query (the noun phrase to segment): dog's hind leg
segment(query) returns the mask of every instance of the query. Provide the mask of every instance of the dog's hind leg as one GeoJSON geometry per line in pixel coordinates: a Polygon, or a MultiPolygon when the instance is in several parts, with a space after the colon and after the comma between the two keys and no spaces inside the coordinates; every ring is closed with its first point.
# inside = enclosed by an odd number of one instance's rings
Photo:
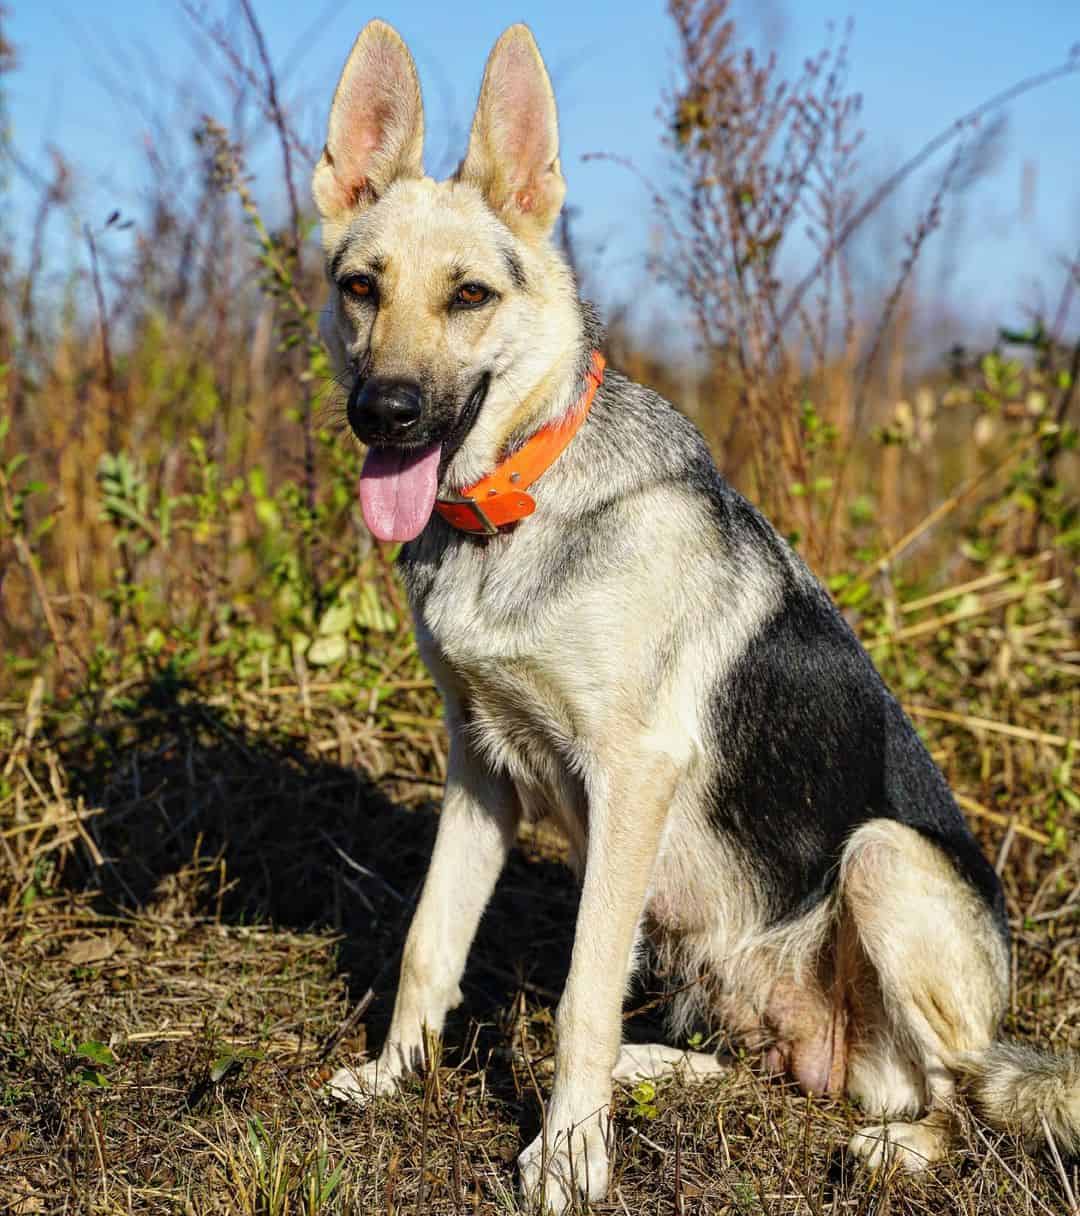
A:
{"type": "Polygon", "coordinates": [[[674,1074],[687,1081],[707,1079],[730,1071],[731,1061],[710,1053],[690,1051],[656,1043],[642,1044],[623,1044],[612,1073],[612,1080],[633,1083],[645,1080],[657,1080],[674,1074]]]}
{"type": "Polygon", "coordinates": [[[461,1001],[460,981],[475,932],[515,837],[519,815],[519,800],[508,778],[490,774],[457,732],[452,733],[446,790],[432,860],[404,948],[399,983],[390,1030],[379,1058],[358,1068],[341,1068],[326,1086],[332,1096],[361,1104],[374,1093],[389,1092],[401,1076],[419,1066],[424,1058],[425,1034],[441,1034],[446,1014],[461,1001]]]}
{"type": "Polygon", "coordinates": [[[910,827],[884,819],[870,821],[854,833],[845,850],[840,876],[842,905],[839,952],[850,983],[851,1021],[847,1092],[882,1123],[859,1130],[851,1139],[849,1149],[872,1167],[895,1158],[911,1171],[920,1169],[945,1155],[950,1137],[949,1103],[955,1088],[956,1062],[967,1053],[985,1051],[993,1040],[1008,997],[1007,951],[986,904],[960,876],[941,849],[910,827]]]}

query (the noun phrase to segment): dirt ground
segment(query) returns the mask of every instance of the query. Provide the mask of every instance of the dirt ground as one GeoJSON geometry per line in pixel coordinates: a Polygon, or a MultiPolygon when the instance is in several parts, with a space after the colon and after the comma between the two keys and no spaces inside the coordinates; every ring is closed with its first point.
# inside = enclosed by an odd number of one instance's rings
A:
{"type": "MultiPolygon", "coordinates": [[[[0,1210],[11,1213],[489,1213],[517,1211],[515,1157],[536,1132],[550,1076],[553,1015],[569,956],[577,896],[557,839],[542,826],[523,835],[482,924],[465,979],[464,998],[426,1075],[362,1111],[329,1104],[317,1089],[332,1067],[381,1043],[389,1019],[399,952],[433,839],[444,752],[434,704],[418,696],[389,716],[366,717],[339,687],[234,690],[216,696],[152,687],[87,730],[46,722],[12,704],[26,728],[0,765],[9,775],[1,822],[6,874],[0,918],[0,1210]]],[[[858,1173],[842,1148],[861,1116],[843,1100],[810,1100],[763,1076],[754,1059],[739,1059],[727,1077],[693,1088],[676,1081],[616,1095],[614,1169],[610,1196],[592,1211],[650,1216],[737,1213],[866,1213],[1063,1214],[1080,1188],[1076,1165],[1026,1151],[957,1107],[961,1138],[951,1159],[923,1177],[858,1173]]],[[[1004,875],[1015,936],[1013,1001],[1006,1032],[1060,1050],[1080,1045],[1080,834],[1070,822],[1065,847],[1048,851],[1022,815],[1010,827],[977,815],[973,823],[1004,875]]],[[[996,766],[1009,751],[1019,808],[1036,805],[1061,750],[1008,736],[993,741],[996,766]]],[[[935,752],[959,790],[987,787],[986,743],[959,726],[932,730],[935,752]]],[[[627,1002],[628,1034],[654,1037],[666,997],[646,978],[627,1002]]]]}

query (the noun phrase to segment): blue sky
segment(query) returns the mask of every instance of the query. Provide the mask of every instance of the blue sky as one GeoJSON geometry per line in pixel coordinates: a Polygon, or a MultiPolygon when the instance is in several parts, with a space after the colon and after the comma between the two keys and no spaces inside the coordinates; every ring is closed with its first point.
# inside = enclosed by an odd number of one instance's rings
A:
{"type": "MultiPolygon", "coordinates": [[[[354,35],[368,18],[378,14],[398,26],[419,63],[428,115],[428,169],[447,168],[460,152],[486,53],[503,26],[521,18],[531,23],[551,71],[559,98],[568,201],[580,211],[579,232],[600,294],[612,299],[647,286],[643,268],[651,221],[646,193],[630,173],[612,162],[582,160],[588,152],[630,157],[646,175],[664,181],[658,101],[673,77],[674,35],[662,4],[597,0],[592,4],[523,0],[513,6],[480,0],[471,5],[385,0],[376,8],[345,2],[254,0],[302,134],[319,145],[329,96],[354,35]]],[[[8,33],[19,53],[20,69],[10,82],[10,110],[18,149],[29,162],[43,164],[47,144],[59,146],[78,168],[80,206],[87,220],[99,223],[114,205],[134,213],[146,181],[139,147],[148,129],[137,99],[165,114],[180,149],[200,112],[210,104],[228,122],[228,102],[210,83],[209,52],[194,39],[177,0],[114,0],[89,6],[72,0],[11,0],[8,33]]],[[[868,176],[885,172],[962,112],[1026,75],[1062,62],[1080,38],[1080,6],[1070,0],[1031,0],[1023,5],[995,0],[908,0],[903,5],[854,0],[745,0],[738,10],[755,40],[776,46],[783,62],[795,64],[822,46],[829,23],[854,18],[850,86],[863,94],[866,141],[861,159],[868,176]]],[[[954,293],[977,321],[1015,318],[1002,312],[1060,288],[1053,259],[1080,248],[1080,73],[1011,105],[1005,155],[992,178],[968,198],[954,293]]],[[[898,202],[894,232],[883,235],[881,258],[900,260],[902,234],[920,194],[917,181],[898,202]]],[[[264,200],[281,196],[270,146],[255,162],[256,189],[264,200]]],[[[15,186],[14,223],[26,223],[26,196],[15,186]]],[[[210,11],[228,13],[228,0],[210,0],[210,11]]]]}

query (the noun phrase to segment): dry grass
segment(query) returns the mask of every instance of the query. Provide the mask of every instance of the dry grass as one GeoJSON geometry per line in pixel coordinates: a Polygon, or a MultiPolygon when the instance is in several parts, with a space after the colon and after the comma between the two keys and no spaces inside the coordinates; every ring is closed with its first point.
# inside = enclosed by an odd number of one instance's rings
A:
{"type": "MultiPolygon", "coordinates": [[[[432,692],[410,667],[378,699],[343,682],[270,685],[218,675],[216,685],[128,688],[90,722],[30,703],[4,706],[20,729],[2,763],[11,790],[0,808],[2,874],[0,1209],[15,1213],[90,1212],[516,1212],[514,1157],[538,1128],[541,1091],[549,1084],[554,1008],[567,964],[577,897],[557,840],[543,827],[524,834],[484,921],[466,976],[465,999],[428,1074],[362,1112],[328,1105],[316,1092],[328,1069],[382,1041],[395,985],[397,957],[430,848],[444,755],[432,692]]],[[[986,611],[886,650],[895,675],[916,664],[932,672],[955,714],[922,705],[937,758],[974,811],[973,824],[1002,872],[1016,941],[1009,1033],[1062,1050],[1080,1046],[1080,828],[1070,767],[1080,711],[1073,635],[1050,594],[1034,591],[1021,617],[997,581],[984,589],[986,611]]],[[[1032,1154],[958,1110],[962,1143],[950,1160],[924,1178],[857,1174],[842,1148],[860,1114],[844,1101],[811,1101],[759,1074],[754,1059],[740,1059],[728,1078],[696,1088],[663,1084],[650,1113],[625,1089],[616,1096],[615,1166],[610,1197],[592,1210],[615,1213],[1066,1213],[1077,1167],[1032,1154]]],[[[645,979],[628,1001],[628,1033],[654,1037],[664,1000],[645,979]]],[[[932,619],[955,601],[935,596],[896,620],[932,619]]]]}
{"type": "MultiPolygon", "coordinates": [[[[312,329],[323,288],[295,201],[280,233],[265,224],[233,132],[153,97],[145,149],[153,183],[128,248],[117,215],[84,235],[92,261],[60,285],[45,273],[47,242],[84,224],[61,152],[40,195],[28,249],[0,232],[0,864],[0,1213],[487,1214],[516,1211],[514,1158],[537,1131],[551,1064],[553,1016],[569,958],[577,898],[557,840],[541,827],[524,834],[479,931],[458,1010],[425,1076],[362,1112],[329,1105],[317,1094],[322,1077],[385,1036],[404,934],[430,852],[446,751],[435,695],[416,658],[401,591],[355,511],[356,447],[338,433],[340,410],[312,329]],[[64,292],[95,303],[89,310],[56,308],[64,292]]],[[[844,242],[852,221],[882,197],[851,198],[854,108],[844,88],[842,43],[788,90],[771,66],[739,53],[724,0],[672,3],[682,41],[672,147],[687,171],[665,237],[692,257],[670,265],[706,277],[686,282],[709,365],[689,372],[616,325],[607,346],[615,365],[667,393],[698,420],[735,483],[773,504],[850,614],[885,676],[915,715],[1004,882],[1015,940],[1010,1034],[1060,1050],[1080,1048],[1080,796],[1075,770],[1080,732],[1075,414],[1080,345],[1064,331],[1080,272],[1070,263],[1055,317],[980,357],[975,351],[925,380],[909,370],[920,305],[911,271],[961,165],[959,151],[906,244],[897,236],[897,282],[882,309],[856,306],[844,242]],[[775,272],[785,231],[816,230],[822,267],[793,288],[775,272]],[[710,141],[735,112],[748,139],[710,141]]],[[[665,1083],[652,1103],[617,1093],[612,1194],[593,1211],[638,1216],[715,1214],[1066,1213],[1080,1189],[1076,1165],[1030,1155],[959,1108],[960,1148],[926,1178],[856,1174],[842,1149],[860,1114],[841,1101],[809,1101],[740,1060],[727,1078],[695,1089],[665,1083]]],[[[273,133],[294,201],[308,168],[247,0],[236,28],[184,3],[234,95],[235,125],[273,133]]],[[[629,1000],[628,1034],[654,1037],[666,997],[644,978],[629,1000]]],[[[17,59],[0,32],[0,99],[17,59]]],[[[0,123],[0,153],[19,136],[0,123]]]]}

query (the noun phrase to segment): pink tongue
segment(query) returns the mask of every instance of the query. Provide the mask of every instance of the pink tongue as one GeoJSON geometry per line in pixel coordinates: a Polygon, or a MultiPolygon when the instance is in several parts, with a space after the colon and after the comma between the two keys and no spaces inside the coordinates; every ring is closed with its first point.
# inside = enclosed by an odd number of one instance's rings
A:
{"type": "Polygon", "coordinates": [[[432,512],[437,492],[437,480],[441,445],[435,444],[417,451],[403,451],[385,447],[369,449],[360,477],[360,499],[365,522],[375,537],[385,541],[409,541],[423,530],[432,512]]]}

